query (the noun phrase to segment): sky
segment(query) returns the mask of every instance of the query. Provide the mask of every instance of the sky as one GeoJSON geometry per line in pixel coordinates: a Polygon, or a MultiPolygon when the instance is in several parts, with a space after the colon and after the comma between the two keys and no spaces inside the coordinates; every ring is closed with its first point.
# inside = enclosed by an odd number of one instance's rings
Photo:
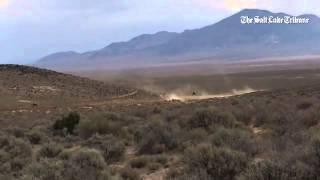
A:
{"type": "Polygon", "coordinates": [[[148,33],[153,33],[164,30],[174,32],[181,32],[187,29],[193,29],[212,24],[244,8],[252,8],[265,9],[277,12],[284,12],[296,15],[308,13],[320,16],[320,0],[157,0],[153,1],[149,0],[0,0],[0,63],[30,63],[48,54],[63,51],[71,51],[83,52],[102,48],[113,42],[122,41],[126,41],[138,35],[148,33]]]}

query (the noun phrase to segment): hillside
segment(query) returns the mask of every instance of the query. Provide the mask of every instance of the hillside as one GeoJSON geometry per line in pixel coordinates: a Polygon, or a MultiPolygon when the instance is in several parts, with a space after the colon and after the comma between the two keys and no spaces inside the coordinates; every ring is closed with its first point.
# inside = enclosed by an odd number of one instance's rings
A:
{"type": "Polygon", "coordinates": [[[304,24],[241,24],[240,18],[244,16],[255,17],[253,16],[268,17],[270,16],[282,18],[290,15],[283,13],[274,13],[269,11],[254,9],[245,9],[212,25],[207,26],[199,29],[185,31],[181,33],[160,32],[155,34],[143,35],[137,37],[127,42],[113,43],[100,50],[82,53],[72,52],[65,52],[49,55],[39,60],[36,65],[42,67],[67,70],[74,69],[108,69],[137,67],[177,62],[181,63],[199,59],[218,60],[235,60],[285,56],[310,55],[319,54],[320,34],[320,18],[314,15],[302,15],[297,18],[308,18],[311,22],[304,24]]]}
{"type": "Polygon", "coordinates": [[[14,107],[30,107],[31,105],[36,106],[61,106],[63,107],[71,105],[76,105],[82,102],[109,101],[113,99],[120,99],[142,97],[149,97],[148,93],[133,88],[122,86],[114,85],[66,74],[64,74],[48,70],[25,66],[13,65],[0,65],[0,96],[2,97],[0,100],[1,104],[0,109],[14,107]]]}

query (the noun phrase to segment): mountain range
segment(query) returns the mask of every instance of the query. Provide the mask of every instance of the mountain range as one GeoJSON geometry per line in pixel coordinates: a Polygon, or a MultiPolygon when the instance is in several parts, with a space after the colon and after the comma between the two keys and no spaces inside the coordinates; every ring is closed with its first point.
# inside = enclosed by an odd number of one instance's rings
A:
{"type": "Polygon", "coordinates": [[[36,66],[41,67],[59,70],[69,70],[110,69],[140,67],[145,66],[162,64],[209,61],[232,61],[263,58],[293,56],[312,55],[316,55],[320,54],[320,18],[311,14],[307,14],[296,17],[299,18],[308,18],[310,23],[302,24],[242,24],[240,20],[243,17],[270,17],[270,16],[283,18],[290,15],[283,13],[274,13],[266,10],[250,9],[245,9],[214,24],[199,29],[191,30],[187,30],[181,33],[176,33],[163,31],[153,34],[146,34],[138,36],[126,42],[121,42],[113,43],[99,50],[82,53],[72,52],[60,52],[46,56],[37,61],[36,66]]]}

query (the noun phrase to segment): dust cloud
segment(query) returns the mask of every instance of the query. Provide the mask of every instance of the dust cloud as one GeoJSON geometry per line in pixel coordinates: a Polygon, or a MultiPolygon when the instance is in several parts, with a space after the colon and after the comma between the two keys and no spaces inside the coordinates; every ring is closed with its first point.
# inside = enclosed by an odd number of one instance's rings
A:
{"type": "Polygon", "coordinates": [[[217,98],[225,98],[240,95],[246,94],[259,91],[264,91],[262,90],[258,90],[247,87],[246,88],[240,89],[234,89],[229,92],[225,93],[217,94],[211,94],[204,92],[202,92],[198,94],[194,93],[195,94],[189,94],[175,93],[171,93],[163,95],[162,94],[162,98],[168,101],[176,100],[185,102],[183,101],[199,100],[217,98]]]}

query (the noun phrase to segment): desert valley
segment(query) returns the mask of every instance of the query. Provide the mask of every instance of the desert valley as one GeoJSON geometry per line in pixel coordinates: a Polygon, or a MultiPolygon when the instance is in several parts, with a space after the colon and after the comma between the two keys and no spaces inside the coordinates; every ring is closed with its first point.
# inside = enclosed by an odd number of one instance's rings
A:
{"type": "Polygon", "coordinates": [[[244,26],[239,23],[240,16],[256,14],[263,15],[286,16],[286,14],[254,9],[245,9],[215,24],[199,29],[177,33],[161,32],[150,35],[141,35],[127,42],[114,43],[102,49],[83,53],[71,52],[56,53],[40,59],[34,63],[25,65],[0,64],[0,180],[179,180],[320,180],[320,58],[319,54],[320,18],[314,15],[300,15],[313,20],[311,24],[291,26],[287,25],[270,25],[244,26]],[[304,37],[302,32],[310,34],[304,37]]]}

